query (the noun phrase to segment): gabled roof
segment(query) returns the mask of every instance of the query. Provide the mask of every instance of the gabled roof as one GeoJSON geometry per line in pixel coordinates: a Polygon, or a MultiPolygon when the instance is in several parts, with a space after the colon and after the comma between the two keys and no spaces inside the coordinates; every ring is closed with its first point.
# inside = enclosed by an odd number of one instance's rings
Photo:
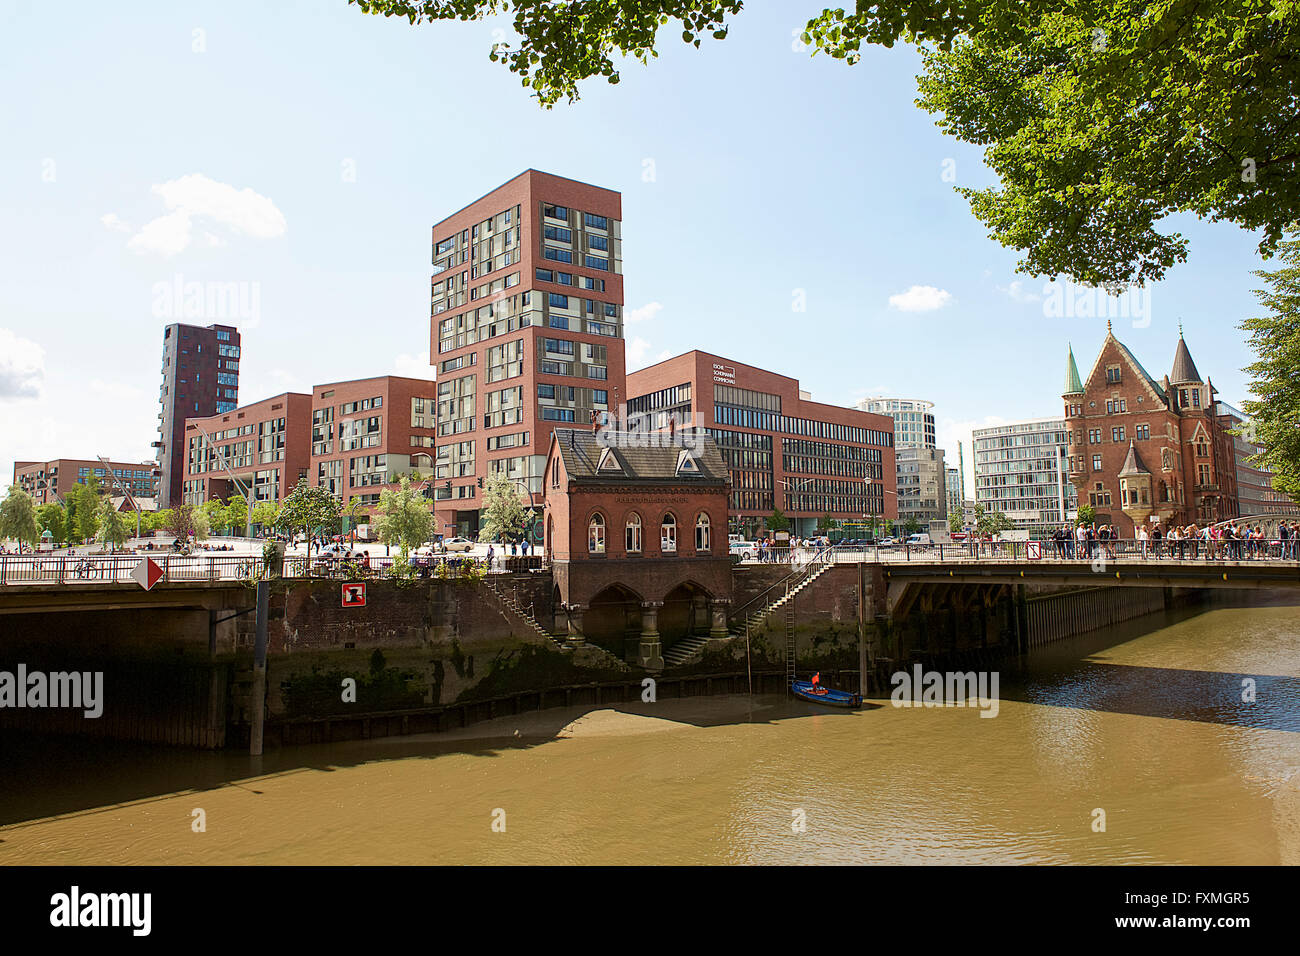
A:
{"type": "Polygon", "coordinates": [[[1123,464],[1117,475],[1123,477],[1133,475],[1150,475],[1150,473],[1142,461],[1134,443],[1131,439],[1129,451],[1123,464]]]}
{"type": "Polygon", "coordinates": [[[667,433],[625,432],[602,428],[598,433],[587,429],[568,428],[555,430],[553,440],[569,477],[579,482],[635,481],[682,482],[716,484],[729,480],[727,467],[712,438],[702,433],[677,433],[671,440],[667,433]],[[697,468],[680,468],[684,456],[690,456],[697,468]]]}
{"type": "Polygon", "coordinates": [[[1180,327],[1180,334],[1173,365],[1169,380],[1172,385],[1195,383],[1200,384],[1202,380],[1186,345],[1180,327]]]}
{"type": "MultiPolygon", "coordinates": [[[[1107,341],[1113,340],[1121,354],[1142,375],[1149,386],[1162,401],[1168,401],[1166,390],[1158,381],[1153,378],[1125,345],[1115,337],[1108,321],[1107,341]]],[[[1087,379],[1090,383],[1101,365],[1102,355],[1105,350],[1105,341],[1099,351],[1087,379]]]]}

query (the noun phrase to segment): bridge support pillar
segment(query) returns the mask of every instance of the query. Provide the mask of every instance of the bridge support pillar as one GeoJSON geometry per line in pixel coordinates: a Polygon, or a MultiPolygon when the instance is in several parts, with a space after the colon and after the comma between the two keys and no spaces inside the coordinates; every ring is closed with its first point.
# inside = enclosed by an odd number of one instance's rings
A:
{"type": "Polygon", "coordinates": [[[663,671],[664,665],[660,635],[657,629],[657,612],[664,602],[656,601],[642,602],[642,623],[638,651],[638,664],[649,671],[663,671]]]}
{"type": "Polygon", "coordinates": [[[729,633],[727,623],[727,609],[731,603],[730,599],[720,598],[710,601],[711,623],[709,634],[710,638],[726,638],[729,633]]]}
{"type": "Polygon", "coordinates": [[[1016,585],[1014,598],[1015,618],[1015,628],[1016,632],[1015,643],[1017,652],[1023,654],[1028,650],[1029,633],[1027,600],[1025,585],[1021,583],[1016,585]]]}
{"type": "Polygon", "coordinates": [[[563,607],[566,613],[568,642],[578,647],[586,642],[582,630],[582,620],[585,607],[581,603],[571,604],[565,603],[563,607]]]}

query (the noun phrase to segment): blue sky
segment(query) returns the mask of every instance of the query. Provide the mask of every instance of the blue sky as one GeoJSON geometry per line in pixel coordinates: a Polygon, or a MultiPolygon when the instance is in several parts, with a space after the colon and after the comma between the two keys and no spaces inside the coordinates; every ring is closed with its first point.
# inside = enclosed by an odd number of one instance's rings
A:
{"type": "MultiPolygon", "coordinates": [[[[391,372],[427,373],[430,225],[525,168],[537,168],[622,191],[630,369],[695,347],[797,377],[817,400],[848,405],[873,393],[932,400],[950,463],[973,426],[1058,413],[1068,340],[1085,374],[1104,336],[1105,319],[1045,315],[1042,279],[1015,274],[1016,253],[991,241],[953,186],[990,183],[978,151],[946,137],[914,103],[918,58],[912,50],[870,49],[855,68],[796,49],[795,35],[816,3],[755,4],[736,19],[727,40],[689,48],[666,29],[661,56],[648,67],[627,63],[619,86],[588,82],[578,103],[542,111],[507,70],[486,58],[501,22],[421,26],[364,15],[340,0],[307,2],[131,3],[63,7],[0,0],[0,131],[0,210],[0,469],[7,484],[14,459],[103,454],[130,460],[150,459],[157,421],[162,326],[179,318],[157,289],[182,283],[237,284],[246,304],[240,398],[246,402],[322,382],[391,372]]],[[[1157,378],[1170,368],[1181,320],[1193,356],[1229,402],[1244,398],[1249,351],[1237,324],[1255,311],[1256,238],[1234,227],[1189,221],[1177,225],[1191,240],[1190,260],[1150,289],[1148,316],[1116,318],[1115,331],[1157,378]]]]}

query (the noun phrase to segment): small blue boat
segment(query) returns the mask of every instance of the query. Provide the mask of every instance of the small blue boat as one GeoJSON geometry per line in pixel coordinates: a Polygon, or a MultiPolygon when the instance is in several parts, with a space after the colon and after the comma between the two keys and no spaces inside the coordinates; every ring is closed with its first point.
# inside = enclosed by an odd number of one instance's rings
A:
{"type": "Polygon", "coordinates": [[[791,684],[791,690],[794,695],[806,700],[823,705],[844,708],[853,708],[860,707],[862,703],[861,695],[815,685],[809,681],[794,680],[791,684]]]}

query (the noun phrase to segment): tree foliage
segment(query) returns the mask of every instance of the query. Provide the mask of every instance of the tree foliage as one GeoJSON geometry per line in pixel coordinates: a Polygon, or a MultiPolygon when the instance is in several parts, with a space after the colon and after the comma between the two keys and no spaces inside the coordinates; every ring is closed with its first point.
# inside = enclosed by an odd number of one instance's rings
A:
{"type": "Polygon", "coordinates": [[[91,540],[97,537],[99,526],[101,499],[98,480],[91,475],[85,483],[77,483],[68,492],[65,498],[68,516],[67,521],[69,543],[80,543],[91,540]]]}
{"type": "Polygon", "coordinates": [[[276,521],[276,527],[286,531],[291,535],[301,531],[307,536],[307,550],[309,557],[311,552],[311,540],[314,533],[331,527],[337,522],[342,511],[342,504],[327,488],[309,485],[306,479],[301,479],[293,491],[283,500],[276,521]]]}
{"type": "Polygon", "coordinates": [[[1248,437],[1264,448],[1255,461],[1273,471],[1273,487],[1300,501],[1300,241],[1292,239],[1283,244],[1280,254],[1281,267],[1272,271],[1259,271],[1254,274],[1265,281],[1266,288],[1255,291],[1266,314],[1243,321],[1241,328],[1250,333],[1249,343],[1258,358],[1244,370],[1252,377],[1249,387],[1258,400],[1243,401],[1243,410],[1251,419],[1248,437]]]}
{"type": "Polygon", "coordinates": [[[430,539],[433,527],[433,516],[420,490],[411,486],[409,478],[402,476],[398,488],[383,488],[377,509],[378,515],[375,523],[380,539],[386,543],[397,547],[404,563],[411,551],[430,539]]]}
{"type": "Polygon", "coordinates": [[[42,532],[48,530],[56,544],[67,541],[67,532],[66,515],[64,507],[56,503],[48,503],[37,507],[37,520],[42,532]]]}
{"type": "Polygon", "coordinates": [[[14,540],[19,543],[20,551],[23,544],[30,545],[34,550],[39,540],[40,530],[35,503],[31,496],[17,485],[11,485],[8,489],[6,497],[0,503],[0,539],[14,540]]]}
{"type": "Polygon", "coordinates": [[[481,539],[492,540],[499,537],[503,541],[515,541],[524,539],[528,523],[529,512],[520,496],[518,485],[502,474],[494,474],[487,479],[483,499],[481,539]]]}
{"type": "Polygon", "coordinates": [[[101,507],[100,523],[97,538],[105,547],[112,549],[120,548],[131,536],[132,532],[124,515],[113,504],[112,498],[106,496],[103,500],[101,507]]]}
{"type": "Polygon", "coordinates": [[[781,509],[775,508],[771,516],[767,518],[766,524],[769,531],[784,531],[790,529],[790,521],[784,514],[781,509]]]}
{"type": "MultiPolygon", "coordinates": [[[[1261,231],[1260,252],[1270,256],[1290,223],[1300,217],[1300,125],[1294,122],[1300,83],[1300,9],[1294,0],[962,0],[882,0],[823,10],[807,22],[802,38],[812,51],[855,64],[866,46],[913,42],[924,54],[918,105],[935,114],[945,132],[985,150],[984,159],[1000,181],[990,188],[958,187],[997,241],[1023,251],[1020,270],[1043,276],[1067,275],[1084,283],[1118,285],[1157,279],[1186,256],[1187,239],[1160,226],[1173,213],[1188,213],[1261,231]]],[[[724,40],[740,0],[466,0],[349,0],[366,13],[407,18],[411,23],[481,20],[512,11],[517,44],[494,44],[489,59],[505,64],[545,107],[577,98],[580,81],[599,76],[617,84],[616,56],[647,63],[663,37],[676,35],[697,48],[705,35],[724,40]]]]}

